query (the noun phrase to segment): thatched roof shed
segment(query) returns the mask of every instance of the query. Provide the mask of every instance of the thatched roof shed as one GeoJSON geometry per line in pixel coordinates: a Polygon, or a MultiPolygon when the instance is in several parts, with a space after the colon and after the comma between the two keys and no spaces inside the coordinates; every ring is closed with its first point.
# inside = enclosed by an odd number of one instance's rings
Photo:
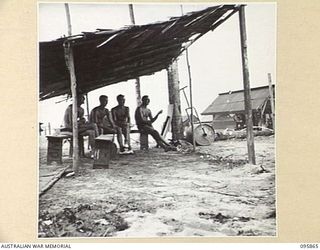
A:
{"type": "Polygon", "coordinates": [[[118,30],[100,29],[94,32],[83,32],[82,34],[58,39],[54,41],[46,42],[40,42],[39,48],[40,78],[40,100],[42,100],[65,94],[70,94],[70,82],[68,69],[65,62],[64,46],[70,42],[73,48],[73,52],[78,91],[85,93],[101,87],[132,79],[145,75],[149,75],[161,70],[165,69],[190,45],[206,33],[215,29],[232,15],[239,10],[239,5],[218,5],[200,11],[194,12],[178,17],[174,17],[167,21],[144,25],[137,25],[125,27],[118,30]]]}

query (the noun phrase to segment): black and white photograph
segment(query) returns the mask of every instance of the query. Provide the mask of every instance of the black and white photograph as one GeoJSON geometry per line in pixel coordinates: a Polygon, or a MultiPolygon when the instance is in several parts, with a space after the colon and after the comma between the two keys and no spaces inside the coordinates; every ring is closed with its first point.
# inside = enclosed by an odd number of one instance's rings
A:
{"type": "Polygon", "coordinates": [[[38,238],[167,238],[190,237],[194,238],[215,237],[274,237],[278,236],[276,156],[276,59],[277,3],[214,3],[114,3],[38,2],[37,78],[38,82],[38,169],[37,173],[38,183],[38,238]]]}

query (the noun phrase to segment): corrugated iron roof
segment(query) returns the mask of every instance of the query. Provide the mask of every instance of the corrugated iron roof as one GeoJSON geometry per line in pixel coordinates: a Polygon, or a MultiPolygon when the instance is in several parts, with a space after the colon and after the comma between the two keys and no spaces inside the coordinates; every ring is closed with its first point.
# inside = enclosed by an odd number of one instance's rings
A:
{"type": "Polygon", "coordinates": [[[69,73],[65,63],[64,44],[70,40],[73,48],[74,59],[78,90],[83,93],[105,86],[132,79],[145,75],[149,75],[166,68],[189,46],[207,32],[213,30],[226,20],[238,10],[239,5],[220,5],[207,8],[204,10],[190,13],[180,17],[173,17],[168,21],[138,26],[130,26],[117,30],[100,29],[95,32],[85,32],[79,35],[57,39],[58,40],[47,42],[40,42],[40,100],[42,100],[65,94],[70,94],[70,86],[69,73]]]}
{"type": "MultiPolygon", "coordinates": [[[[207,107],[201,114],[204,115],[209,115],[227,113],[243,112],[245,110],[244,105],[244,91],[242,90],[232,92],[220,93],[218,97],[214,100],[212,104],[207,107]]],[[[262,106],[269,97],[269,86],[261,86],[263,87],[251,88],[251,95],[252,109],[255,110],[261,108],[262,106]]]]}

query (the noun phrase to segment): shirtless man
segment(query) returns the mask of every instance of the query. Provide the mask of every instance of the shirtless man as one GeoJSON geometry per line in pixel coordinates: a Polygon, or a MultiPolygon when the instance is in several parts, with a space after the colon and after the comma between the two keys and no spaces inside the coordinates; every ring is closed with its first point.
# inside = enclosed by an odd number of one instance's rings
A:
{"type": "MultiPolygon", "coordinates": [[[[78,133],[81,135],[88,135],[89,137],[89,144],[91,148],[92,152],[93,152],[95,145],[95,139],[99,134],[98,128],[97,128],[96,124],[90,123],[85,120],[84,115],[84,110],[81,106],[84,102],[85,98],[81,95],[79,95],[77,99],[77,110],[78,110],[77,114],[78,128],[78,133]]],[[[72,104],[70,104],[66,110],[64,116],[64,126],[65,126],[64,130],[72,132],[73,125],[72,118],[73,120],[72,111],[72,104]]]]}
{"type": "MultiPolygon", "coordinates": [[[[124,144],[126,145],[127,143],[128,147],[128,152],[132,151],[130,143],[130,120],[129,107],[125,106],[124,107],[125,100],[124,96],[120,94],[120,95],[117,96],[118,105],[111,110],[112,115],[113,119],[114,122],[119,129],[118,130],[117,137],[119,144],[119,145],[123,145],[122,136],[124,136],[125,140],[124,144]]],[[[124,152],[124,146],[120,146],[120,152],[124,152]]]]}
{"type": "Polygon", "coordinates": [[[108,102],[108,98],[106,95],[102,95],[99,97],[100,105],[92,109],[90,113],[90,122],[95,123],[98,127],[99,131],[99,135],[100,134],[116,133],[117,132],[113,121],[110,113],[106,106],[108,102]]]}
{"type": "Polygon", "coordinates": [[[176,148],[168,144],[161,136],[158,131],[153,128],[152,124],[158,117],[162,112],[162,110],[158,112],[156,116],[154,118],[152,115],[150,109],[146,107],[150,102],[150,98],[146,95],[142,97],[142,104],[138,107],[137,108],[135,112],[135,119],[139,130],[151,135],[154,139],[161,147],[165,149],[165,151],[172,150],[176,151],[176,148]]]}

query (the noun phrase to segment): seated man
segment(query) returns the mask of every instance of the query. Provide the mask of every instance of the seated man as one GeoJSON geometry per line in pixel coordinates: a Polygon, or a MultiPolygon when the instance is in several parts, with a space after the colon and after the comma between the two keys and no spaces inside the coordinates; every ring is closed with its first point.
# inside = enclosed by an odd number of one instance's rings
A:
{"type": "Polygon", "coordinates": [[[236,123],[236,130],[240,130],[244,128],[245,122],[244,124],[245,119],[244,115],[240,113],[236,114],[235,114],[233,118],[236,123]]]}
{"type": "Polygon", "coordinates": [[[90,122],[95,123],[98,127],[100,135],[101,134],[112,134],[117,132],[116,127],[113,121],[110,113],[106,106],[108,102],[108,96],[102,94],[99,98],[100,105],[92,109],[90,113],[90,122]]]}
{"type": "Polygon", "coordinates": [[[164,151],[172,150],[176,150],[176,148],[168,144],[161,136],[158,131],[157,131],[153,128],[152,124],[158,117],[162,112],[162,110],[158,112],[156,116],[154,118],[152,115],[150,109],[147,108],[147,106],[150,102],[150,101],[149,97],[145,95],[145,96],[142,97],[142,104],[138,107],[137,108],[135,112],[135,118],[137,126],[139,130],[140,131],[151,135],[158,144],[160,146],[166,150],[164,151]]]}
{"type": "MultiPolygon", "coordinates": [[[[99,96],[100,105],[96,107],[91,111],[90,116],[90,121],[93,123],[97,124],[100,134],[119,134],[119,127],[115,125],[110,112],[109,111],[106,107],[106,106],[108,102],[108,97],[104,95],[99,96]]],[[[123,148],[123,147],[122,139],[119,143],[120,149],[123,148]]]]}
{"type": "Polygon", "coordinates": [[[117,138],[120,146],[120,152],[124,152],[124,145],[123,147],[122,135],[124,135],[125,141],[124,143],[128,145],[128,152],[131,153],[132,151],[130,143],[130,120],[129,107],[125,106],[124,107],[125,100],[124,96],[120,94],[120,95],[117,96],[118,105],[111,110],[112,115],[114,123],[118,128],[117,138]]]}
{"type": "MultiPolygon", "coordinates": [[[[97,126],[94,124],[86,122],[85,118],[84,117],[84,110],[81,106],[84,102],[85,98],[81,95],[80,94],[77,98],[77,107],[78,113],[77,111],[78,131],[79,135],[88,135],[89,137],[89,144],[93,154],[93,151],[95,147],[95,139],[99,134],[97,126]]],[[[73,126],[72,127],[73,121],[72,110],[73,105],[71,103],[66,110],[64,116],[64,121],[65,131],[69,131],[72,132],[73,126]]]]}

